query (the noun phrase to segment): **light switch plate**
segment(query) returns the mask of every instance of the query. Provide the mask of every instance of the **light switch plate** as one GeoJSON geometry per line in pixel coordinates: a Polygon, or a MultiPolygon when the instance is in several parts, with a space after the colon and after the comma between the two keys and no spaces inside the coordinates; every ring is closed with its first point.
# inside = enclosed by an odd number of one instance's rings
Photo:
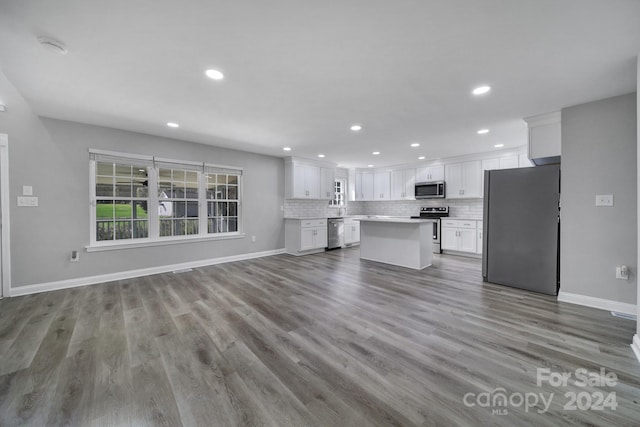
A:
{"type": "Polygon", "coordinates": [[[595,205],[598,206],[614,206],[613,195],[596,195],[596,201],[595,205]]]}
{"type": "Polygon", "coordinates": [[[32,196],[33,194],[33,187],[31,186],[26,186],[26,185],[22,187],[22,195],[25,196],[32,196]]]}
{"type": "Polygon", "coordinates": [[[18,196],[17,199],[17,206],[22,207],[37,207],[38,205],[38,197],[26,196],[18,196]]]}

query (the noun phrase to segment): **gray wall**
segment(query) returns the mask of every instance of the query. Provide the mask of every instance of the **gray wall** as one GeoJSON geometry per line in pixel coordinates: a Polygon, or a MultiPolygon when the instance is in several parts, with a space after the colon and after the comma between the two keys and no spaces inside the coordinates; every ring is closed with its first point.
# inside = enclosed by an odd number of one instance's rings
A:
{"type": "Polygon", "coordinates": [[[636,151],[637,121],[636,94],[634,93],[562,109],[561,218],[561,291],[632,304],[636,302],[637,274],[637,196],[636,151]],[[595,194],[614,194],[614,207],[595,207],[595,194]],[[629,266],[631,273],[629,281],[615,280],[615,267],[622,264],[629,266]]]}
{"type": "Polygon", "coordinates": [[[0,72],[0,100],[7,105],[7,112],[0,114],[0,133],[9,134],[9,153],[10,167],[12,287],[179,263],[284,248],[283,213],[281,209],[284,198],[284,165],[281,158],[266,156],[107,128],[37,117],[0,72]],[[150,155],[181,160],[202,161],[244,168],[244,186],[243,209],[245,239],[199,242],[88,253],[83,249],[89,242],[89,148],[150,155]],[[22,185],[33,185],[34,195],[39,196],[39,208],[17,207],[16,196],[22,194],[22,185]],[[80,250],[80,263],[69,263],[69,257],[71,250],[80,250]],[[256,243],[251,242],[251,235],[256,235],[256,243]]]}
{"type": "MultiPolygon", "coordinates": [[[[640,142],[640,55],[638,55],[637,62],[637,84],[636,89],[638,90],[636,98],[637,119],[636,123],[637,129],[637,133],[636,148],[640,142]]],[[[638,289],[636,293],[637,293],[637,333],[640,338],[640,289],[638,289]]],[[[638,185],[638,208],[638,212],[640,212],[640,185],[638,185]]],[[[638,255],[640,258],[640,235],[637,234],[638,251],[638,255]]],[[[638,157],[637,165],[640,165],[640,149],[637,148],[637,159],[638,157]]],[[[638,168],[638,175],[637,182],[640,182],[640,168],[638,168]]],[[[640,233],[640,217],[638,217],[638,230],[640,233]]],[[[637,264],[640,265],[640,262],[637,264]]]]}

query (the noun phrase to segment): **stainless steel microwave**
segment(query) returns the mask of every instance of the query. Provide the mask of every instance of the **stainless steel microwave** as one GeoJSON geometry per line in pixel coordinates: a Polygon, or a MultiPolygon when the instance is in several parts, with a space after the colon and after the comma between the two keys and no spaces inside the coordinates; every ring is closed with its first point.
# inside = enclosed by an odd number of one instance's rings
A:
{"type": "Polygon", "coordinates": [[[445,198],[445,181],[438,181],[436,182],[421,182],[415,184],[415,199],[441,198],[445,198]]]}

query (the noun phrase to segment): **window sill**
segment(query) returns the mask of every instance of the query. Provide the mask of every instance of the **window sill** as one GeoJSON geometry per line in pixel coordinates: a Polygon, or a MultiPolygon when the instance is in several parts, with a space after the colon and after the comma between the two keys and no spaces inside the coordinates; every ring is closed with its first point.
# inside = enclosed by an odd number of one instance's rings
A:
{"type": "Polygon", "coordinates": [[[219,236],[205,235],[207,236],[184,237],[177,237],[165,238],[157,240],[146,240],[123,243],[103,243],[85,246],[86,252],[95,252],[115,250],[139,248],[145,247],[160,246],[191,243],[207,241],[237,239],[241,239],[247,236],[243,233],[234,233],[219,236]]]}

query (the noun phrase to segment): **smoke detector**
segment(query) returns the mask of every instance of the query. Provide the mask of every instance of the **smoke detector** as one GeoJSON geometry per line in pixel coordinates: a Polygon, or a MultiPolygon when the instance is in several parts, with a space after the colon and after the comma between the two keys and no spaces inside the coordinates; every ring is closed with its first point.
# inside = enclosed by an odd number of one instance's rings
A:
{"type": "Polygon", "coordinates": [[[62,42],[56,40],[45,36],[41,36],[37,38],[39,43],[49,51],[64,55],[68,53],[67,49],[62,42]]]}

